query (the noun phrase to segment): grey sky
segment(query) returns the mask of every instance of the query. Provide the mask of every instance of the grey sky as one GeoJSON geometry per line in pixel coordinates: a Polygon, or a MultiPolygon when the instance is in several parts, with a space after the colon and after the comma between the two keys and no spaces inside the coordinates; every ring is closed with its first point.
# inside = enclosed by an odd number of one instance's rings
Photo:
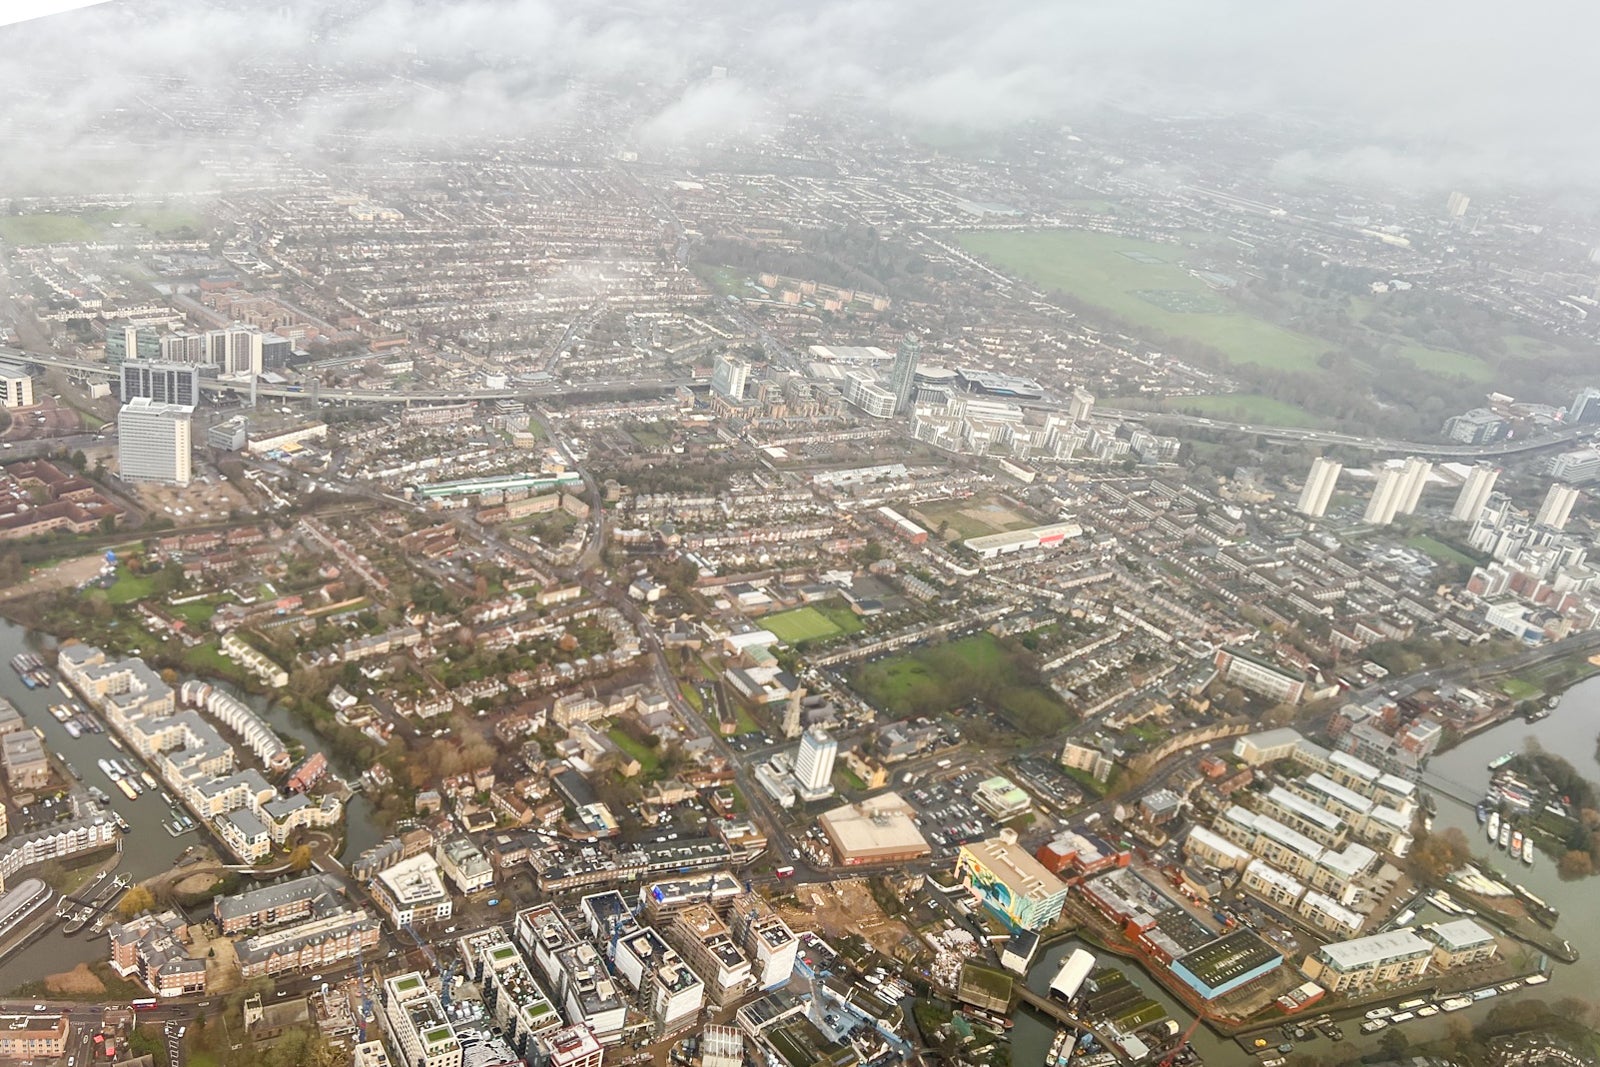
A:
{"type": "MultiPolygon", "coordinates": [[[[818,0],[802,5],[754,5],[738,0],[355,0],[330,19],[331,0],[115,0],[110,4],[12,27],[0,90],[47,78],[56,87],[43,102],[53,136],[43,152],[66,152],[92,138],[147,74],[172,74],[227,94],[241,57],[257,63],[310,54],[352,66],[391,67],[410,53],[455,72],[443,93],[396,80],[381,101],[311,97],[274,121],[286,138],[355,126],[424,136],[530,131],[570,114],[574,84],[601,84],[638,100],[629,134],[645,147],[682,140],[697,144],[746,137],[794,112],[846,96],[904,123],[992,133],[1035,119],[1077,121],[1109,107],[1157,115],[1311,116],[1338,131],[1336,151],[1309,145],[1278,161],[1285,178],[1326,175],[1432,185],[1518,182],[1600,184],[1600,142],[1577,117],[1579,107],[1600,95],[1600,69],[1586,53],[1600,28],[1600,7],[1552,0],[1310,4],[1264,0],[1000,0],[818,0]],[[726,80],[707,80],[713,64],[729,68],[726,80]]],[[[60,6],[75,0],[23,0],[60,6]]]]}

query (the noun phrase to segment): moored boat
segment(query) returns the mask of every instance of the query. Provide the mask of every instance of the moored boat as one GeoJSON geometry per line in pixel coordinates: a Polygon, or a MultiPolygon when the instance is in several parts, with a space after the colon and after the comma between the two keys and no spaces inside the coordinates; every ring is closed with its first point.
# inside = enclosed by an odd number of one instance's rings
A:
{"type": "Polygon", "coordinates": [[[1498,846],[1502,849],[1507,848],[1510,842],[1511,828],[1509,821],[1503,821],[1502,823],[1497,841],[1498,846]]]}
{"type": "Polygon", "coordinates": [[[1499,833],[1501,820],[1498,810],[1490,813],[1486,827],[1486,831],[1488,839],[1491,843],[1495,841],[1499,833]]]}

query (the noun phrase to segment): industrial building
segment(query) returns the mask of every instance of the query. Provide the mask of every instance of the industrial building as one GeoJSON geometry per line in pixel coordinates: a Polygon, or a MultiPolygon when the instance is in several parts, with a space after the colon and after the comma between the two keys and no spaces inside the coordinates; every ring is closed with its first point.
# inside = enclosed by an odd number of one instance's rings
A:
{"type": "Polygon", "coordinates": [[[1212,941],[1171,962],[1170,968],[1173,974],[1205,1000],[1210,1001],[1226,995],[1276,970],[1284,962],[1281,954],[1252,931],[1239,930],[1212,941]]]}

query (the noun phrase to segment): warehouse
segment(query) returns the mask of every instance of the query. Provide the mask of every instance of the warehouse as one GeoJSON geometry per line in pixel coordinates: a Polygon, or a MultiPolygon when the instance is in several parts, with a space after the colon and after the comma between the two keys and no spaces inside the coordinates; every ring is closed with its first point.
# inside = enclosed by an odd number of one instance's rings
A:
{"type": "Polygon", "coordinates": [[[909,860],[928,855],[931,849],[914,822],[912,809],[897,793],[889,792],[856,804],[847,804],[824,813],[818,821],[841,865],[855,865],[909,860]]]}
{"type": "Polygon", "coordinates": [[[1283,956],[1250,930],[1239,930],[1202,946],[1172,963],[1171,972],[1208,1002],[1240,988],[1274,971],[1283,961],[1283,956]]]}

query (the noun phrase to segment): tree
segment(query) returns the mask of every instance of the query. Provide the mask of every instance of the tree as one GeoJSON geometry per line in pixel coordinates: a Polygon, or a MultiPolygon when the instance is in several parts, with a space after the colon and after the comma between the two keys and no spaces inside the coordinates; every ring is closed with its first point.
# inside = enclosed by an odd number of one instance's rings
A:
{"type": "Polygon", "coordinates": [[[297,873],[305,871],[310,867],[312,860],[312,853],[310,847],[306,845],[298,845],[292,851],[288,861],[291,870],[297,873]]]}
{"type": "Polygon", "coordinates": [[[1417,866],[1428,878],[1442,878],[1463,865],[1470,857],[1470,845],[1464,833],[1457,828],[1448,828],[1438,833],[1426,835],[1416,850],[1415,857],[1417,866]]]}
{"type": "Polygon", "coordinates": [[[1558,862],[1558,874],[1564,880],[1576,880],[1588,877],[1594,873],[1594,865],[1589,852],[1573,850],[1565,853],[1558,862]]]}
{"type": "Polygon", "coordinates": [[[149,889],[142,885],[135,885],[126,892],[117,906],[118,915],[124,920],[129,919],[143,912],[151,910],[155,905],[155,898],[149,889]]]}
{"type": "Polygon", "coordinates": [[[1378,1047],[1384,1054],[1392,1059],[1397,1058],[1406,1051],[1410,1044],[1409,1038],[1398,1029],[1390,1028],[1379,1038],[1378,1047]]]}

